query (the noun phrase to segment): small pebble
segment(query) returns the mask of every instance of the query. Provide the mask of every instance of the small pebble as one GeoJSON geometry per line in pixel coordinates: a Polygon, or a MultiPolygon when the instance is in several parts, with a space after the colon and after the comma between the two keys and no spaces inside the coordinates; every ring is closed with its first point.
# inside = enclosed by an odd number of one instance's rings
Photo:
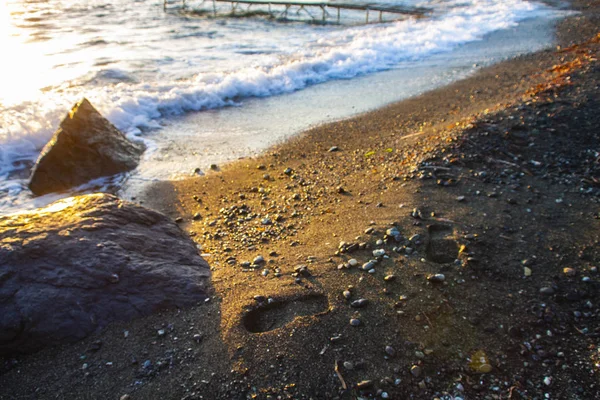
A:
{"type": "Polygon", "coordinates": [[[375,263],[374,263],[371,261],[368,262],[362,265],[361,269],[364,271],[369,271],[375,267],[375,263]]]}
{"type": "Polygon", "coordinates": [[[363,298],[359,299],[358,299],[350,303],[351,307],[356,308],[362,308],[367,306],[368,304],[368,300],[363,298]]]}
{"type": "Polygon", "coordinates": [[[430,275],[428,278],[428,280],[435,283],[439,283],[445,281],[446,278],[444,274],[433,274],[435,275],[430,275]]]}
{"type": "Polygon", "coordinates": [[[385,348],[385,352],[388,356],[392,357],[395,356],[396,352],[394,348],[390,346],[386,346],[385,348]]]}
{"type": "Polygon", "coordinates": [[[420,377],[421,373],[422,373],[422,369],[421,367],[417,365],[413,365],[410,371],[413,376],[413,377],[417,378],[420,377]]]}
{"type": "Polygon", "coordinates": [[[383,249],[375,249],[377,250],[373,250],[373,256],[375,257],[379,257],[385,255],[385,250],[383,249]]]}
{"type": "Polygon", "coordinates": [[[360,320],[356,318],[352,318],[351,320],[350,318],[350,325],[356,327],[360,325],[361,325],[361,321],[360,320]]]}
{"type": "Polygon", "coordinates": [[[555,292],[554,288],[550,287],[544,287],[540,289],[540,293],[546,295],[553,295],[555,292]]]}

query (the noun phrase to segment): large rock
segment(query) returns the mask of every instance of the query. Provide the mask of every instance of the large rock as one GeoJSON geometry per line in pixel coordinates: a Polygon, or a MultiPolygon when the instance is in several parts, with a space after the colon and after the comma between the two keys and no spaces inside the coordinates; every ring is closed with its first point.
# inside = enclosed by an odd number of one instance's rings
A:
{"type": "Polygon", "coordinates": [[[200,256],[195,245],[179,227],[163,215],[106,194],[94,194],[63,199],[39,210],[0,217],[0,354],[34,351],[48,345],[78,340],[115,320],[125,320],[150,314],[160,309],[191,306],[205,299],[209,288],[209,266],[200,256]]]}
{"type": "Polygon", "coordinates": [[[48,144],[43,149],[33,169],[29,185],[33,193],[37,195],[42,195],[47,193],[64,191],[99,177],[108,176],[134,169],[137,165],[144,149],[143,145],[131,142],[113,125],[100,114],[90,103],[86,98],[74,106],[70,113],[64,119],[48,144]]]}

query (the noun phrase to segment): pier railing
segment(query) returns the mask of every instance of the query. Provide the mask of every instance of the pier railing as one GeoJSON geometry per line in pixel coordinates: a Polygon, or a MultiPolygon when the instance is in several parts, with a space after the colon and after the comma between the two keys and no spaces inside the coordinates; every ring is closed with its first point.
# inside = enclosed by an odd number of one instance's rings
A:
{"type": "MultiPolygon", "coordinates": [[[[379,13],[379,22],[382,22],[384,13],[407,16],[423,17],[432,10],[426,8],[373,3],[355,2],[343,2],[316,0],[207,0],[202,0],[201,4],[212,2],[212,13],[215,17],[218,16],[217,3],[229,3],[231,7],[229,15],[236,15],[236,11],[240,11],[242,6],[246,6],[246,13],[250,12],[250,8],[254,6],[262,6],[267,8],[261,11],[272,18],[277,19],[287,19],[289,14],[295,10],[298,16],[303,10],[314,22],[320,19],[307,9],[320,9],[321,13],[320,21],[324,23],[330,21],[334,16],[328,11],[333,9],[338,25],[340,22],[340,10],[365,11],[366,24],[370,22],[370,12],[379,13]],[[280,7],[276,11],[274,7],[280,7]]],[[[164,7],[166,11],[168,6],[173,3],[168,0],[164,0],[164,7]]],[[[182,7],[187,8],[186,0],[181,0],[182,7]]]]}

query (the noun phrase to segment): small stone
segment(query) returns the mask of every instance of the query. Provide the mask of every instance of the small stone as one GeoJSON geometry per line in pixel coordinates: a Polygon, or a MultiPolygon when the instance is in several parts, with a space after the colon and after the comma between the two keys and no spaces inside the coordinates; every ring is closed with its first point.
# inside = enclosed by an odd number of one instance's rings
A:
{"type": "Polygon", "coordinates": [[[336,189],[336,192],[340,194],[345,194],[346,192],[346,191],[342,186],[338,186],[336,189]]]}
{"type": "Polygon", "coordinates": [[[328,152],[335,152],[339,151],[339,150],[338,146],[333,146],[329,148],[328,152]]]}
{"type": "Polygon", "coordinates": [[[371,261],[368,262],[362,265],[361,269],[364,271],[369,271],[375,267],[375,263],[371,261]]]}
{"type": "Polygon", "coordinates": [[[373,250],[373,256],[376,257],[380,257],[384,255],[386,253],[384,249],[375,249],[377,250],[373,250]]]}
{"type": "Polygon", "coordinates": [[[178,217],[174,219],[175,223],[182,223],[184,221],[182,217],[178,217]]]}
{"type": "Polygon", "coordinates": [[[396,278],[396,276],[392,274],[388,275],[387,274],[384,278],[384,281],[389,282],[394,281],[396,278]]]}
{"type": "Polygon", "coordinates": [[[354,267],[358,265],[358,261],[355,259],[350,259],[348,262],[348,264],[349,266],[354,267]]]}
{"type": "Polygon", "coordinates": [[[202,335],[200,334],[194,334],[193,336],[193,340],[198,343],[202,340],[202,335]]]}
{"type": "Polygon", "coordinates": [[[216,170],[218,169],[218,165],[216,164],[211,164],[210,167],[211,170],[216,170]]]}
{"type": "Polygon", "coordinates": [[[283,171],[285,175],[289,175],[288,176],[292,174],[293,170],[292,169],[288,167],[289,168],[287,168],[283,171]]]}
{"type": "Polygon", "coordinates": [[[532,270],[528,267],[524,267],[523,270],[524,276],[528,277],[532,275],[532,270]]]}
{"type": "Polygon", "coordinates": [[[457,196],[456,199],[458,202],[463,202],[465,200],[465,196],[460,195],[462,196],[457,196]]]}
{"type": "Polygon", "coordinates": [[[310,277],[311,275],[311,274],[306,265],[301,265],[296,267],[295,266],[294,270],[298,275],[306,277],[310,277]]]}
{"type": "Polygon", "coordinates": [[[362,308],[367,306],[368,304],[368,300],[363,298],[353,301],[350,305],[354,308],[362,308]]]}
{"type": "Polygon", "coordinates": [[[255,257],[252,263],[258,265],[264,263],[265,261],[264,257],[262,255],[258,255],[260,256],[255,257]]]}
{"type": "Polygon", "coordinates": [[[348,290],[344,290],[342,293],[344,298],[348,300],[351,298],[351,292],[348,290]]]}
{"type": "Polygon", "coordinates": [[[350,321],[350,325],[356,327],[361,325],[361,321],[359,319],[355,318],[351,318],[350,321]]]}
{"type": "Polygon", "coordinates": [[[159,329],[157,332],[158,336],[164,336],[166,333],[167,332],[163,329],[159,329]]]}
{"type": "Polygon", "coordinates": [[[128,400],[132,397],[129,396],[131,395],[126,394],[122,395],[119,399],[120,400],[128,400]]]}
{"type": "Polygon", "coordinates": [[[555,292],[554,288],[550,287],[543,287],[540,289],[540,293],[546,295],[553,295],[555,292]]]}
{"type": "Polygon", "coordinates": [[[194,220],[198,220],[202,218],[202,215],[198,212],[194,214],[192,218],[194,220]]]}
{"type": "Polygon", "coordinates": [[[386,346],[385,348],[385,352],[388,356],[393,357],[395,356],[396,352],[394,348],[390,346],[386,346]]]}
{"type": "Polygon", "coordinates": [[[350,361],[347,361],[343,362],[343,365],[346,370],[353,370],[354,368],[354,364],[350,361]]]}
{"type": "Polygon", "coordinates": [[[380,396],[381,396],[382,399],[389,399],[389,395],[388,393],[384,391],[385,392],[382,392],[380,396]]]}
{"type": "Polygon", "coordinates": [[[545,377],[543,381],[546,386],[550,386],[552,382],[552,377],[545,377]]]}
{"type": "Polygon", "coordinates": [[[434,274],[429,276],[428,279],[430,282],[439,283],[446,281],[444,280],[446,279],[444,274],[438,273],[439,274],[434,274]]]}
{"type": "Polygon", "coordinates": [[[425,358],[425,354],[421,351],[415,351],[415,357],[420,358],[418,359],[423,359],[425,358]]]}
{"type": "Polygon", "coordinates": [[[572,268],[568,267],[567,267],[563,269],[563,272],[566,276],[571,277],[575,276],[576,274],[576,270],[572,268]]]}
{"type": "Polygon", "coordinates": [[[395,237],[399,235],[401,235],[400,234],[399,230],[395,227],[393,227],[391,228],[386,230],[386,235],[391,237],[395,237]]]}
{"type": "Polygon", "coordinates": [[[421,376],[422,372],[422,368],[421,367],[417,365],[413,365],[410,371],[413,376],[413,377],[417,378],[421,376]]]}
{"type": "Polygon", "coordinates": [[[492,367],[487,356],[484,351],[478,349],[471,357],[471,361],[469,364],[469,366],[473,372],[480,373],[484,374],[492,371],[492,367]]]}
{"type": "Polygon", "coordinates": [[[256,302],[261,303],[265,302],[267,300],[265,296],[261,295],[255,295],[253,298],[256,302]]]}

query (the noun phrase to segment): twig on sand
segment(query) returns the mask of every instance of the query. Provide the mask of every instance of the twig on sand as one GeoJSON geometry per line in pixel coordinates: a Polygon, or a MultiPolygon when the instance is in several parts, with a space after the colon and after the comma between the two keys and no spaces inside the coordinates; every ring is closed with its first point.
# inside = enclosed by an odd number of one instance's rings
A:
{"type": "Polygon", "coordinates": [[[434,327],[431,321],[425,312],[423,312],[424,317],[425,317],[429,324],[431,328],[435,328],[434,327]]]}
{"type": "Polygon", "coordinates": [[[428,169],[441,170],[450,171],[451,169],[452,168],[437,166],[421,166],[418,168],[423,169],[428,169]]]}
{"type": "Polygon", "coordinates": [[[334,370],[337,376],[341,383],[343,389],[345,390],[347,389],[347,385],[343,377],[340,372],[339,367],[339,362],[340,361],[336,360],[334,366],[334,370]]]}

